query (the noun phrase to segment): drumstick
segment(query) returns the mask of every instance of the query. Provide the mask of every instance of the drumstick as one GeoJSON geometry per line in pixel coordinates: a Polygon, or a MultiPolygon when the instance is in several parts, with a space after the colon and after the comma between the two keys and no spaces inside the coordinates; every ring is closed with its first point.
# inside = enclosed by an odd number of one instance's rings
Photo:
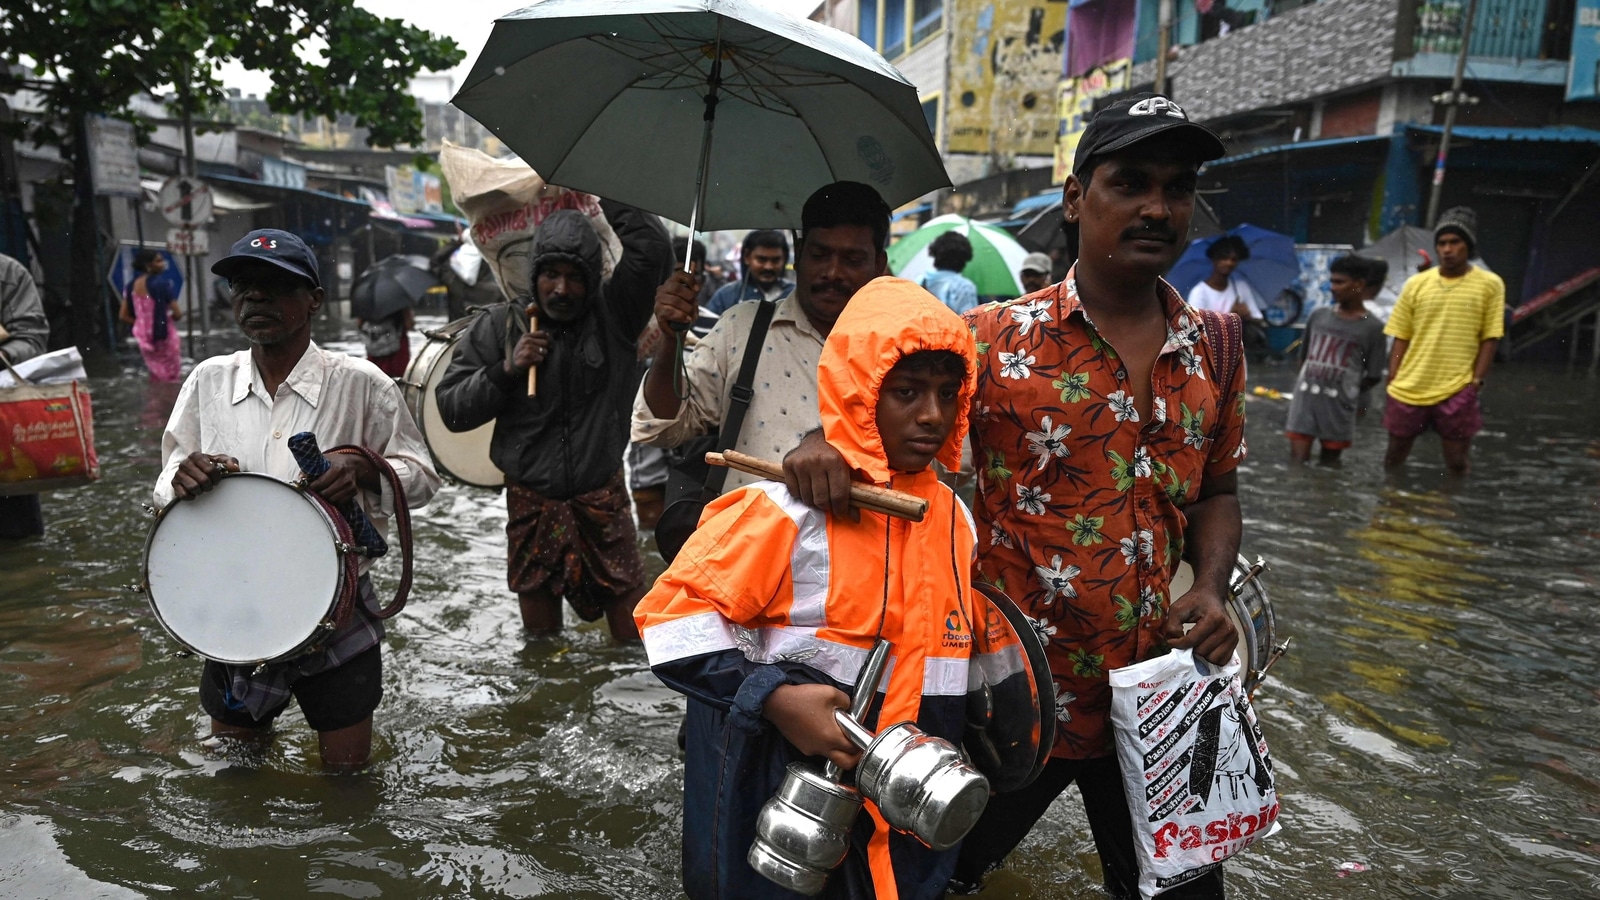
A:
{"type": "MultiPolygon", "coordinates": [[[[531,397],[536,396],[537,366],[531,366],[528,370],[527,396],[531,397]]],[[[529,329],[530,333],[537,330],[537,317],[530,315],[529,320],[529,329]]]]}
{"type": "MultiPolygon", "coordinates": [[[[851,503],[860,508],[917,522],[922,521],[928,508],[928,501],[909,493],[863,484],[852,484],[850,491],[851,503]]],[[[722,453],[708,451],[706,458],[707,464],[731,468],[781,482],[784,477],[781,465],[730,450],[722,453]]]]}

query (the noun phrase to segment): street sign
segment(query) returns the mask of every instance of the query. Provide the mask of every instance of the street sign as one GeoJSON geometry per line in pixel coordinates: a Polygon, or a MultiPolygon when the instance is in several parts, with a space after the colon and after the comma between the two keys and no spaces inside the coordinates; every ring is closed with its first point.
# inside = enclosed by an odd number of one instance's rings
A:
{"type": "Polygon", "coordinates": [[[167,240],[168,249],[175,254],[187,256],[206,256],[209,252],[209,232],[203,229],[178,227],[169,230],[167,240]]]}
{"type": "Polygon", "coordinates": [[[86,123],[92,180],[95,193],[101,195],[132,197],[142,197],[134,126],[130,122],[99,115],[88,115],[86,123]]]}
{"type": "Polygon", "coordinates": [[[209,224],[213,218],[213,197],[209,187],[197,178],[177,174],[166,180],[160,189],[157,200],[161,213],[169,223],[180,227],[209,224]]]}

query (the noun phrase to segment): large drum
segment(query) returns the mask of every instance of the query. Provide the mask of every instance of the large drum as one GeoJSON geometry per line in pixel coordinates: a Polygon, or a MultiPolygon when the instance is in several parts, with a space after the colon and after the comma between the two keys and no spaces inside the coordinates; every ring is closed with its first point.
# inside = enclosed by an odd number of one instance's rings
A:
{"type": "Polygon", "coordinates": [[[476,316],[469,316],[451,322],[436,331],[424,332],[427,342],[414,356],[407,368],[401,386],[409,409],[424,438],[439,474],[458,482],[483,488],[501,488],[504,484],[504,475],[490,460],[489,451],[494,425],[492,421],[468,432],[456,433],[447,429],[439,412],[435,392],[456,351],[457,342],[476,316]]]}
{"type": "MultiPolygon", "coordinates": [[[[1237,651],[1243,665],[1241,674],[1242,684],[1247,692],[1253,692],[1262,681],[1273,656],[1276,631],[1274,612],[1265,587],[1260,578],[1261,566],[1252,566],[1241,554],[1236,561],[1226,609],[1239,638],[1237,651]]],[[[1183,560],[1171,583],[1169,599],[1175,601],[1193,587],[1194,575],[1189,563],[1183,560]]]]}
{"type": "Polygon", "coordinates": [[[225,664],[251,665],[293,658],[311,649],[334,632],[340,598],[354,587],[356,550],[344,519],[322,500],[272,476],[256,473],[235,473],[222,478],[211,490],[192,500],[171,502],[161,511],[147,536],[143,566],[143,584],[157,619],[174,639],[197,655],[225,664]]]}

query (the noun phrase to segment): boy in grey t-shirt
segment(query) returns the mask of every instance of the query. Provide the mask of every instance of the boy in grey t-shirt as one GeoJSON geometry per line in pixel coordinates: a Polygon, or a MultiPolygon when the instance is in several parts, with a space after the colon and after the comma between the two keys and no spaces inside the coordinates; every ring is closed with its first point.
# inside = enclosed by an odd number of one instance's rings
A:
{"type": "Polygon", "coordinates": [[[1313,442],[1321,440],[1320,464],[1337,465],[1342,450],[1352,445],[1360,393],[1381,382],[1386,360],[1383,323],[1368,313],[1363,304],[1368,268],[1364,261],[1348,254],[1330,263],[1330,288],[1337,305],[1316,310],[1308,321],[1302,346],[1303,364],[1296,382],[1285,428],[1294,462],[1308,462],[1313,442]]]}

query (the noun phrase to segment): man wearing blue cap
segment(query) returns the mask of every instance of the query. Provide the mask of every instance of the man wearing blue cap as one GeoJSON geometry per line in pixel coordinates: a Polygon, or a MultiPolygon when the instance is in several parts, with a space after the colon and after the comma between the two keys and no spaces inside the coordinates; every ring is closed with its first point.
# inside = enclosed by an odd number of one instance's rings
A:
{"type": "MultiPolygon", "coordinates": [[[[292,482],[301,472],[288,444],[294,434],[311,431],[321,446],[360,445],[384,457],[400,479],[406,497],[394,498],[371,462],[355,454],[332,454],[328,471],[308,486],[336,506],[355,499],[381,535],[400,501],[415,509],[427,503],[440,485],[422,438],[393,381],[368,361],[321,349],[311,341],[311,320],[325,301],[315,256],[300,238],[282,230],[264,229],[245,234],[211,270],[228,281],[233,313],[251,349],[201,361],[185,381],[162,439],[165,464],[153,491],[157,505],[194,498],[212,489],[227,472],[261,472],[292,482]]],[[[213,737],[261,738],[293,695],[318,737],[323,765],[330,769],[355,769],[365,764],[371,749],[372,715],[382,695],[380,644],[385,630],[374,614],[379,606],[362,560],[356,614],[319,649],[291,660],[262,667],[205,664],[200,687],[201,705],[210,716],[213,737]]]]}

